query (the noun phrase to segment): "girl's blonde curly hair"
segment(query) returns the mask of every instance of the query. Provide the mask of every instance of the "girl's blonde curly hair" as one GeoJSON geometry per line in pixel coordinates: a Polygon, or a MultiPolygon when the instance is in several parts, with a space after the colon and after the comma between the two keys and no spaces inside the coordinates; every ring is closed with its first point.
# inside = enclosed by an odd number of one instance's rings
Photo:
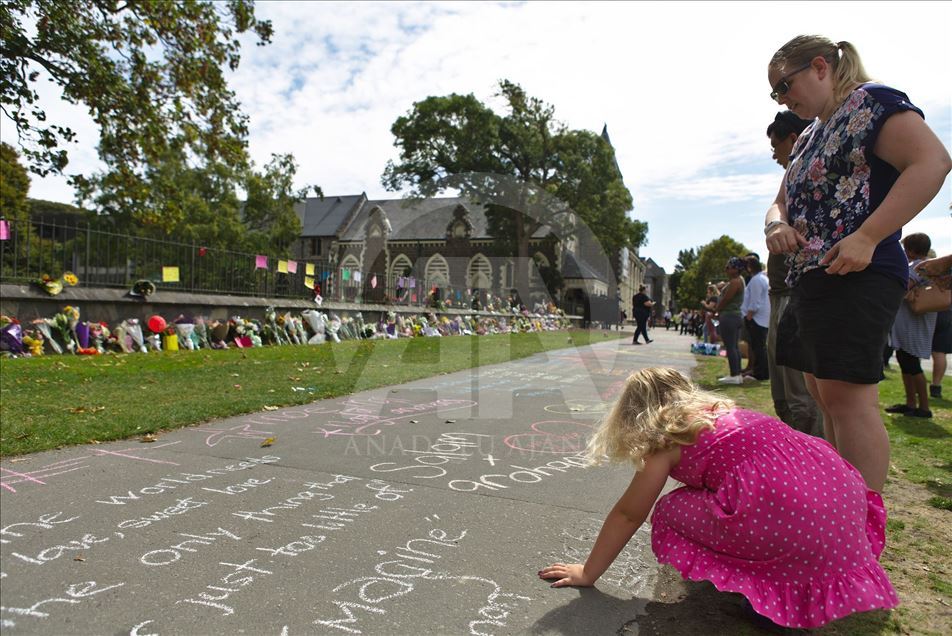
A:
{"type": "Polygon", "coordinates": [[[716,418],[735,406],[733,402],[716,394],[701,390],[677,370],[669,368],[647,368],[633,373],[627,378],[623,392],[588,444],[586,455],[591,464],[600,464],[606,460],[614,462],[631,461],[638,469],[642,468],[646,457],[659,451],[669,449],[677,445],[692,445],[703,430],[712,429],[716,418]]]}

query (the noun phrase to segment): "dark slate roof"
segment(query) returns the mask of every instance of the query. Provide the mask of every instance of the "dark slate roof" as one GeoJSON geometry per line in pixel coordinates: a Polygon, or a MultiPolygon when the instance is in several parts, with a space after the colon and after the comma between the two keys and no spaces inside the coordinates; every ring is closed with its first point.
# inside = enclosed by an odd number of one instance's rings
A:
{"type": "Polygon", "coordinates": [[[328,196],[323,198],[311,197],[295,205],[295,211],[302,224],[302,237],[335,236],[348,214],[366,197],[362,195],[328,196]]]}
{"type": "MultiPolygon", "coordinates": [[[[490,239],[487,229],[488,224],[483,206],[463,197],[447,197],[445,198],[429,198],[411,201],[406,199],[368,200],[363,204],[353,220],[343,232],[339,239],[346,241],[358,241],[363,240],[370,212],[377,206],[382,208],[390,222],[392,230],[388,241],[431,240],[445,240],[448,226],[453,218],[453,211],[461,204],[468,209],[470,223],[474,226],[470,239],[490,239]]],[[[545,237],[551,230],[544,225],[533,234],[534,239],[545,237]]]]}
{"type": "Polygon", "coordinates": [[[667,275],[664,269],[649,257],[643,257],[642,260],[645,264],[646,268],[646,275],[656,276],[659,275],[667,275]]]}
{"type": "Polygon", "coordinates": [[[593,267],[584,261],[578,258],[573,253],[566,253],[563,261],[562,274],[564,279],[589,279],[604,280],[604,277],[597,272],[593,267]]]}

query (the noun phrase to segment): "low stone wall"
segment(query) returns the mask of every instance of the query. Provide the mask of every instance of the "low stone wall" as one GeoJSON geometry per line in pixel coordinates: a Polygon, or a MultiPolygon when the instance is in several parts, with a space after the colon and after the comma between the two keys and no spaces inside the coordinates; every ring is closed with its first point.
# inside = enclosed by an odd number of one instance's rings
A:
{"type": "MultiPolygon", "coordinates": [[[[311,301],[281,298],[266,298],[188,293],[159,290],[146,299],[130,296],[125,289],[68,287],[58,296],[50,296],[32,286],[4,284],[0,286],[0,313],[15,317],[25,323],[37,318],[51,317],[66,305],[79,306],[82,320],[115,324],[130,318],[137,318],[144,324],[150,316],[158,314],[170,321],[181,315],[192,316],[204,316],[213,320],[226,320],[235,315],[250,319],[263,320],[266,307],[273,306],[278,313],[289,311],[297,313],[307,309],[317,309],[324,312],[334,312],[345,315],[361,312],[366,322],[375,322],[389,311],[414,315],[432,310],[428,308],[332,302],[326,301],[319,307],[311,301]]],[[[487,312],[447,309],[436,313],[444,315],[504,316],[487,312]]],[[[567,316],[575,326],[580,325],[582,316],[567,316]]]]}

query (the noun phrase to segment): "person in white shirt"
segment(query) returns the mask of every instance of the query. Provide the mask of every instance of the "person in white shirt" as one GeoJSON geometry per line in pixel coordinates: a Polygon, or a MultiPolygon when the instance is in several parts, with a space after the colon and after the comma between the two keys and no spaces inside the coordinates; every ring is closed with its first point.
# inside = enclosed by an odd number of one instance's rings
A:
{"type": "Polygon", "coordinates": [[[766,351],[766,343],[770,316],[769,281],[758,258],[749,255],[745,260],[748,271],[751,275],[741,307],[741,312],[744,318],[750,341],[751,356],[753,360],[752,376],[756,380],[769,380],[768,361],[766,351]]]}

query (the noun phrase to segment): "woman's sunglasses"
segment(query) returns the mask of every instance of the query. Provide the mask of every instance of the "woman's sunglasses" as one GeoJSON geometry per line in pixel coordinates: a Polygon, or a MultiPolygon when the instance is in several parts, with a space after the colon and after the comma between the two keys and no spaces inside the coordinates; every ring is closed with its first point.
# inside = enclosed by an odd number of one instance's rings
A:
{"type": "Polygon", "coordinates": [[[785,96],[790,88],[789,79],[796,74],[811,67],[812,63],[809,63],[783,76],[772,88],[773,89],[769,96],[775,101],[778,101],[780,97],[785,96]]]}

